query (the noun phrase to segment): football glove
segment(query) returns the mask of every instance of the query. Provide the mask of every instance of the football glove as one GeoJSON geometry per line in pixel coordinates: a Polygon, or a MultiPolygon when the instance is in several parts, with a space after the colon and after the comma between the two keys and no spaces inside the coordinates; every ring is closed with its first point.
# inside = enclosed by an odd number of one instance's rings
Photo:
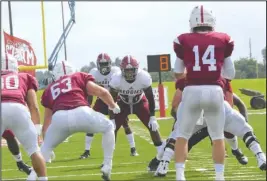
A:
{"type": "Polygon", "coordinates": [[[120,111],[120,107],[116,104],[118,103],[115,103],[115,107],[113,108],[108,108],[113,111],[114,114],[119,114],[121,110],[120,111]]]}
{"type": "Polygon", "coordinates": [[[152,131],[157,131],[159,129],[159,125],[158,124],[155,116],[151,116],[149,121],[148,126],[152,131]]]}
{"type": "Polygon", "coordinates": [[[35,128],[37,132],[38,136],[40,136],[42,132],[42,125],[40,124],[35,124],[35,128]]]}

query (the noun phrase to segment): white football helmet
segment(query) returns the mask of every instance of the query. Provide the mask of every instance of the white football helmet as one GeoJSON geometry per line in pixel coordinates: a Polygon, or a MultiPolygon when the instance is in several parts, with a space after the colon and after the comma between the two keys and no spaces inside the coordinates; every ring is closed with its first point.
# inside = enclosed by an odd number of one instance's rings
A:
{"type": "Polygon", "coordinates": [[[213,31],[214,30],[216,22],[216,19],[212,11],[208,9],[202,5],[198,6],[196,6],[192,11],[190,17],[190,21],[189,19],[191,31],[193,31],[194,28],[199,27],[211,27],[213,31]]]}
{"type": "Polygon", "coordinates": [[[1,71],[9,71],[18,72],[18,61],[15,59],[16,58],[8,54],[3,53],[1,56],[1,71]]]}
{"type": "Polygon", "coordinates": [[[73,67],[66,61],[60,61],[56,63],[52,72],[53,75],[55,80],[57,80],[61,77],[65,75],[69,75],[74,73],[73,67]]]}

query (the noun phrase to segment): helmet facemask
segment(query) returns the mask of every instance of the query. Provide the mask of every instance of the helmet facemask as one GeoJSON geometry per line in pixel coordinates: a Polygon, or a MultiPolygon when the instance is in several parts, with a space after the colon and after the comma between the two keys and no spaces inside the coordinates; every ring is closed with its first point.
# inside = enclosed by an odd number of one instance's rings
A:
{"type": "Polygon", "coordinates": [[[122,69],[122,74],[126,81],[132,82],[133,81],[136,79],[136,75],[137,75],[138,68],[126,68],[122,69]]]}
{"type": "Polygon", "coordinates": [[[111,62],[98,62],[98,68],[99,72],[103,75],[106,75],[110,73],[111,69],[111,62]]]}

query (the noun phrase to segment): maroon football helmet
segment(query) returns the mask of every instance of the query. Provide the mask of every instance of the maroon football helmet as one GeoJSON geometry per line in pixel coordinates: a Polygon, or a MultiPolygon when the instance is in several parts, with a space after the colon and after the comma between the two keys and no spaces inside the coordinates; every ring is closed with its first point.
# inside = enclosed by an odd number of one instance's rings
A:
{"type": "Polygon", "coordinates": [[[104,53],[102,53],[98,55],[97,60],[97,67],[100,73],[104,75],[106,75],[110,73],[111,69],[111,59],[108,54],[104,53]]]}
{"type": "Polygon", "coordinates": [[[124,57],[121,62],[120,66],[122,74],[122,75],[125,79],[126,81],[130,81],[130,82],[135,80],[137,73],[138,73],[139,65],[138,61],[133,57],[129,55],[128,55],[124,57]]]}

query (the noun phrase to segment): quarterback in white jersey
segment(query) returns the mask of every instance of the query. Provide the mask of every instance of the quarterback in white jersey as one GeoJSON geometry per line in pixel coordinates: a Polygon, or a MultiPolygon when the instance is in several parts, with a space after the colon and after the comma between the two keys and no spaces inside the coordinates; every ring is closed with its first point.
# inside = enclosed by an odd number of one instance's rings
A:
{"type": "MultiPolygon", "coordinates": [[[[120,73],[121,71],[119,67],[113,66],[111,64],[111,60],[110,56],[106,53],[102,53],[98,55],[96,63],[97,67],[92,69],[89,73],[90,74],[94,77],[96,85],[97,84],[103,87],[108,90],[109,90],[109,84],[111,77],[114,73],[120,73]]],[[[126,121],[124,121],[123,125],[122,125],[125,131],[126,136],[128,140],[130,147],[130,155],[133,156],[138,156],[135,146],[134,136],[128,124],[128,117],[126,117],[126,121]]],[[[86,134],[85,145],[85,149],[84,153],[80,156],[80,159],[84,159],[89,157],[90,155],[91,144],[93,139],[94,134],[88,133],[86,134]]],[[[94,110],[101,113],[105,115],[108,115],[108,109],[107,105],[100,99],[98,97],[93,107],[94,110]]],[[[93,100],[93,96],[89,96],[88,99],[89,104],[91,105],[93,100]]]]}
{"type": "Polygon", "coordinates": [[[110,92],[114,99],[118,99],[118,104],[122,110],[120,114],[115,115],[110,112],[110,116],[111,120],[115,119],[116,126],[115,133],[116,133],[124,122],[126,117],[131,114],[135,114],[149,130],[152,140],[154,144],[157,148],[158,151],[163,144],[158,130],[159,126],[155,117],[155,103],[152,88],[152,81],[151,77],[149,73],[139,68],[139,64],[135,58],[131,56],[125,56],[122,60],[120,66],[122,71],[113,75],[109,84],[110,88],[110,92]]]}

